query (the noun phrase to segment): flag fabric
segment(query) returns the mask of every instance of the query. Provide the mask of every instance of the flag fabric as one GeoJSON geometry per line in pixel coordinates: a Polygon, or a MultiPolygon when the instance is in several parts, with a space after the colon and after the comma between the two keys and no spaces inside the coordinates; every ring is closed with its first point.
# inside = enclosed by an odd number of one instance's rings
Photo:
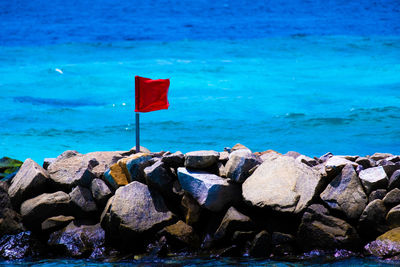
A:
{"type": "Polygon", "coordinates": [[[154,80],[147,78],[135,76],[135,112],[149,112],[164,109],[168,109],[169,105],[168,98],[167,96],[170,83],[169,79],[160,79],[154,80]]]}

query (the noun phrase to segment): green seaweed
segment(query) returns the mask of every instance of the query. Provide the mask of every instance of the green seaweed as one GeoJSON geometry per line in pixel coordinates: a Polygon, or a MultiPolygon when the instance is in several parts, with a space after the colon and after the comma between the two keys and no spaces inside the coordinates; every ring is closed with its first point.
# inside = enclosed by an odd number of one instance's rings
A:
{"type": "Polygon", "coordinates": [[[23,163],[21,161],[7,157],[4,157],[0,159],[0,179],[2,179],[8,177],[18,171],[21,166],[23,163]]]}

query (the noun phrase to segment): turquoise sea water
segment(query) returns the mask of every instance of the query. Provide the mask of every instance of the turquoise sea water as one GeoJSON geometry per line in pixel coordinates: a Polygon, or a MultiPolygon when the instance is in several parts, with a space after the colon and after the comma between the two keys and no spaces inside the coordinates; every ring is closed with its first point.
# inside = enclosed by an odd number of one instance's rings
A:
{"type": "Polygon", "coordinates": [[[70,148],[83,152],[103,150],[127,150],[135,145],[134,104],[134,75],[156,78],[171,78],[171,85],[169,94],[170,110],[141,114],[141,144],[153,151],[165,150],[186,152],[191,150],[210,149],[220,150],[239,142],[256,151],[272,149],[282,152],[293,150],[312,156],[318,156],[329,151],[335,154],[354,154],[365,155],[380,151],[400,154],[400,36],[305,36],[298,35],[242,40],[127,41],[108,43],[75,43],[3,47],[0,51],[0,111],[0,154],[22,159],[30,157],[41,163],[44,157],[53,157],[70,148]]]}

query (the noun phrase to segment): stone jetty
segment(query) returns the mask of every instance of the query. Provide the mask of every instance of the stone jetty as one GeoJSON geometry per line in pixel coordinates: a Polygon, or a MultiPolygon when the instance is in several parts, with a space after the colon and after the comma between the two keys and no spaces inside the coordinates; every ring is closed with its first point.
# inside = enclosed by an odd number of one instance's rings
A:
{"type": "Polygon", "coordinates": [[[211,255],[236,257],[295,258],[314,250],[329,252],[345,251],[359,255],[372,255],[382,258],[400,259],[400,156],[384,153],[378,153],[368,156],[334,155],[330,153],[313,158],[291,151],[283,154],[270,150],[255,153],[243,145],[238,144],[223,151],[161,152],[153,153],[144,148],[137,154],[134,148],[128,151],[95,152],[84,154],[74,151],[66,151],[56,158],[45,158],[42,166],[30,159],[21,162],[7,158],[0,159],[0,257],[7,259],[20,259],[26,257],[68,257],[107,260],[139,256],[165,257],[182,253],[186,255],[211,255]]]}

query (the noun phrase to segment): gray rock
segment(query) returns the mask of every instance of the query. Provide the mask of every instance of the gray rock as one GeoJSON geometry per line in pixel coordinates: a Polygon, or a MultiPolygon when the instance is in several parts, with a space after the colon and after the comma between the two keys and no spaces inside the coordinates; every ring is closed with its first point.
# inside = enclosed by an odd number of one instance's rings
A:
{"type": "Polygon", "coordinates": [[[96,178],[92,180],[91,187],[90,187],[92,195],[95,200],[100,207],[103,207],[107,202],[107,201],[113,194],[109,188],[103,180],[96,178]]]}
{"type": "Polygon", "coordinates": [[[249,254],[254,257],[268,257],[270,253],[271,249],[271,236],[267,231],[263,230],[255,236],[254,240],[252,242],[251,246],[249,250],[249,254]]]}
{"type": "Polygon", "coordinates": [[[319,163],[318,161],[314,159],[304,155],[301,155],[297,157],[296,160],[297,161],[307,165],[310,167],[312,167],[318,165],[319,163]]]}
{"type": "Polygon", "coordinates": [[[372,163],[371,163],[370,159],[369,159],[365,157],[359,157],[355,162],[360,165],[365,169],[372,167],[372,163]]]}
{"type": "Polygon", "coordinates": [[[144,183],[145,183],[145,178],[144,169],[149,166],[151,166],[155,162],[149,154],[138,153],[128,158],[123,159],[118,162],[118,163],[125,171],[125,167],[128,173],[127,175],[128,177],[128,182],[137,181],[144,183]]]}
{"type": "Polygon", "coordinates": [[[165,163],[161,161],[157,161],[157,162],[150,166],[145,168],[144,171],[146,182],[149,187],[152,187],[163,193],[171,193],[171,189],[173,180],[173,178],[170,174],[166,168],[165,163]]]}
{"type": "Polygon", "coordinates": [[[223,218],[221,223],[216,231],[214,235],[214,239],[220,242],[231,238],[235,231],[246,231],[253,230],[255,225],[249,217],[237,211],[234,207],[230,207],[223,218]]]}
{"type": "Polygon", "coordinates": [[[48,175],[46,171],[35,162],[31,159],[27,158],[16,175],[12,180],[11,185],[8,190],[9,197],[13,206],[16,211],[19,211],[21,203],[26,200],[34,197],[47,189],[45,187],[48,180],[48,175]]]}
{"type": "Polygon", "coordinates": [[[185,162],[184,164],[186,168],[201,169],[206,169],[217,163],[217,162],[219,158],[219,153],[215,151],[197,151],[189,152],[185,154],[185,162]]]}
{"type": "Polygon", "coordinates": [[[148,187],[140,182],[135,181],[127,185],[119,188],[118,188],[111,203],[110,212],[110,224],[109,228],[110,234],[119,237],[120,240],[129,242],[133,238],[158,231],[166,226],[174,223],[175,219],[173,214],[167,208],[162,197],[155,191],[150,191],[148,187]]]}
{"type": "Polygon", "coordinates": [[[54,189],[69,192],[73,189],[72,188],[78,185],[89,187],[92,180],[95,176],[92,172],[93,167],[99,164],[97,161],[88,160],[84,155],[80,154],[68,154],[68,157],[62,157],[58,159],[48,167],[48,172],[51,179],[54,189]]]}
{"type": "Polygon", "coordinates": [[[33,227],[40,225],[45,219],[59,215],[65,215],[69,214],[70,210],[70,196],[64,192],[60,191],[53,193],[45,193],[38,196],[32,199],[27,200],[21,204],[21,214],[25,223],[23,224],[33,227]]]}
{"type": "Polygon", "coordinates": [[[72,216],[68,216],[61,215],[53,217],[47,219],[41,224],[41,228],[43,232],[53,232],[61,229],[68,225],[69,223],[75,219],[76,218],[72,216]]]}
{"type": "Polygon", "coordinates": [[[396,170],[391,176],[389,180],[388,190],[391,190],[395,188],[400,188],[400,170],[396,170]]]}
{"type": "Polygon", "coordinates": [[[329,158],[325,163],[326,168],[335,169],[340,169],[344,167],[345,165],[350,164],[354,167],[356,168],[359,165],[356,163],[351,161],[340,156],[333,156],[329,158]]]}
{"type": "Polygon", "coordinates": [[[74,214],[77,218],[85,218],[94,216],[98,211],[97,205],[96,204],[93,198],[90,190],[84,187],[80,186],[76,186],[71,192],[69,195],[71,200],[71,207],[74,214]]]}
{"type": "Polygon", "coordinates": [[[164,154],[161,160],[163,162],[170,167],[176,168],[185,166],[184,165],[184,162],[185,158],[183,153],[179,151],[176,152],[171,154],[165,155],[164,154]]]}
{"type": "Polygon", "coordinates": [[[395,171],[400,170],[400,163],[393,163],[390,161],[386,161],[386,162],[380,165],[381,166],[382,166],[386,173],[388,177],[391,177],[395,171]]]}
{"type": "Polygon", "coordinates": [[[379,235],[387,231],[388,227],[385,218],[387,210],[382,200],[376,199],[368,204],[361,215],[359,220],[358,227],[359,233],[365,238],[370,240],[375,238],[379,235]]]}
{"type": "Polygon", "coordinates": [[[45,158],[43,163],[43,167],[46,171],[48,167],[48,166],[54,162],[55,162],[56,158],[45,158]]]}
{"type": "Polygon", "coordinates": [[[380,160],[393,156],[392,154],[388,153],[377,153],[379,152],[376,153],[369,157],[373,160],[376,161],[380,160]]]}
{"type": "Polygon", "coordinates": [[[227,164],[225,163],[229,160],[229,156],[230,154],[226,151],[222,151],[224,152],[219,152],[219,162],[222,162],[220,163],[227,164]]]}
{"type": "Polygon", "coordinates": [[[104,247],[105,241],[105,233],[99,224],[91,225],[82,225],[74,222],[70,222],[67,227],[51,234],[48,241],[49,245],[59,250],[61,249],[64,251],[63,256],[66,256],[78,258],[87,257],[93,259],[97,258],[95,251],[100,248],[104,247]]]}
{"type": "Polygon", "coordinates": [[[226,170],[224,164],[220,162],[217,163],[218,172],[218,176],[226,178],[226,170]]]}
{"type": "Polygon", "coordinates": [[[358,246],[360,241],[356,230],[349,224],[343,220],[329,215],[328,210],[321,205],[317,204],[313,204],[307,208],[302,218],[297,235],[297,239],[300,245],[304,250],[319,249],[336,249],[341,248],[350,249],[358,246]]]}
{"type": "Polygon", "coordinates": [[[374,241],[370,243],[365,246],[365,250],[374,256],[382,258],[387,259],[391,257],[396,256],[400,253],[400,227],[398,227],[387,232],[380,236],[374,241]]]}
{"type": "Polygon", "coordinates": [[[368,199],[365,193],[357,175],[352,165],[348,164],[343,168],[341,172],[326,188],[321,195],[321,199],[332,209],[342,212],[351,220],[358,219],[361,214],[366,206],[368,201],[368,199]]]}
{"type": "Polygon", "coordinates": [[[246,150],[238,150],[233,152],[229,155],[229,159],[225,165],[225,169],[226,177],[230,178],[233,181],[239,183],[243,183],[250,175],[249,171],[254,167],[260,164],[261,162],[257,157],[250,153],[246,150]]]}
{"type": "Polygon", "coordinates": [[[370,194],[373,190],[380,189],[384,189],[387,187],[388,183],[388,178],[385,171],[384,171],[383,167],[379,166],[381,167],[375,167],[363,170],[360,172],[359,177],[362,183],[367,194],[370,194]]]}
{"type": "Polygon", "coordinates": [[[384,204],[388,207],[392,207],[396,205],[400,204],[400,189],[396,188],[387,193],[387,194],[383,199],[384,204]]]}
{"type": "Polygon", "coordinates": [[[302,212],[311,202],[313,198],[321,193],[323,182],[320,173],[306,165],[295,161],[293,158],[285,156],[278,156],[267,158],[243,184],[243,196],[245,201],[252,206],[270,208],[276,211],[294,213],[296,214],[302,212]]]}
{"type": "Polygon", "coordinates": [[[300,156],[303,155],[299,153],[294,151],[289,151],[284,155],[287,156],[291,157],[295,159],[300,156]]]}
{"type": "Polygon", "coordinates": [[[100,151],[98,152],[93,152],[83,155],[84,159],[88,162],[93,159],[98,162],[98,164],[92,168],[91,172],[93,173],[96,178],[100,178],[104,173],[106,170],[110,168],[110,166],[117,162],[118,160],[128,155],[130,155],[130,152],[120,151],[100,151]]]}
{"type": "Polygon", "coordinates": [[[378,189],[376,190],[371,192],[369,196],[368,202],[371,202],[375,200],[375,199],[379,199],[381,200],[386,196],[387,192],[387,190],[385,189],[378,189]]]}
{"type": "Polygon", "coordinates": [[[389,161],[390,161],[394,163],[400,162],[400,156],[398,155],[394,156],[392,156],[385,159],[389,161]]]}
{"type": "Polygon", "coordinates": [[[390,227],[393,228],[400,227],[400,204],[390,209],[386,216],[386,220],[390,227]]]}
{"type": "Polygon", "coordinates": [[[319,158],[321,162],[325,162],[334,155],[330,152],[327,153],[323,155],[319,158]]]}
{"type": "Polygon", "coordinates": [[[240,186],[228,183],[228,181],[216,175],[207,173],[202,171],[192,171],[182,167],[178,169],[178,178],[182,188],[197,200],[200,205],[212,211],[217,212],[237,202],[241,198],[240,191],[240,186]]]}

